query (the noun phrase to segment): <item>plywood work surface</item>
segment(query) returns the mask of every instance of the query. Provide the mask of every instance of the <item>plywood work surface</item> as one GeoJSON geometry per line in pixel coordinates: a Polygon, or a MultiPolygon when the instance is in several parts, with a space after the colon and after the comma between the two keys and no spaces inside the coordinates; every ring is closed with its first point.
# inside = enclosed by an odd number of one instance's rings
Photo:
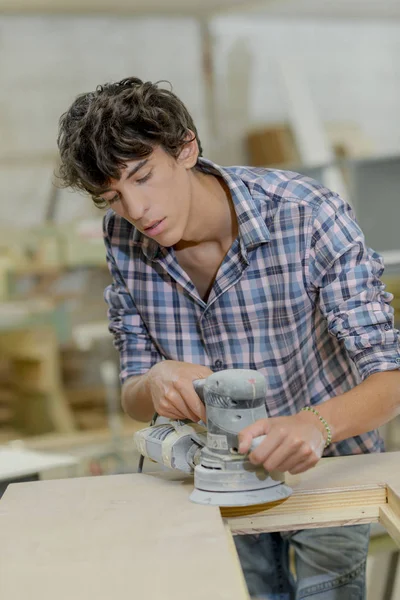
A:
{"type": "Polygon", "coordinates": [[[90,599],[103,600],[188,600],[247,600],[248,596],[241,571],[217,509],[193,504],[187,499],[192,486],[179,479],[164,479],[142,474],[56,480],[11,485],[0,502],[0,597],[9,600],[86,600],[90,599]]]}
{"type": "Polygon", "coordinates": [[[322,459],[314,468],[299,476],[288,475],[286,482],[298,492],[302,491],[353,488],[366,485],[384,486],[390,482],[400,485],[400,452],[379,453],[356,455],[322,459]]]}
{"type": "MultiPolygon", "coordinates": [[[[162,473],[123,475],[38,482],[10,485],[0,503],[0,597],[9,600],[86,600],[90,599],[141,600],[249,600],[232,541],[227,535],[218,509],[196,505],[188,500],[194,482],[176,472],[162,473]]],[[[321,460],[317,467],[299,476],[286,478],[294,491],[293,496],[277,506],[249,515],[225,519],[225,523],[233,533],[256,532],[322,526],[332,523],[339,525],[380,520],[388,529],[393,538],[399,540],[400,518],[400,452],[377,455],[352,456],[321,460]]]]}

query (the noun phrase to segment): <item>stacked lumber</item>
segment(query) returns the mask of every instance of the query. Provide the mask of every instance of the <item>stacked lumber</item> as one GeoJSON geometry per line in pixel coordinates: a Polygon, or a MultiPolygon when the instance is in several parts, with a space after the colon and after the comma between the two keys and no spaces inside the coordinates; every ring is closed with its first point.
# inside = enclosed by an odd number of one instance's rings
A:
{"type": "Polygon", "coordinates": [[[13,420],[13,409],[15,401],[15,394],[12,389],[10,381],[11,377],[10,370],[10,361],[1,358],[0,363],[0,445],[18,437],[20,433],[15,428],[13,420]]]}
{"type": "Polygon", "coordinates": [[[68,433],[75,430],[73,418],[65,399],[60,378],[60,371],[58,345],[54,331],[51,327],[43,326],[33,328],[2,332],[0,339],[0,354],[8,363],[7,383],[2,388],[8,398],[7,406],[12,408],[11,422],[13,427],[18,433],[18,437],[42,434],[53,431],[61,433],[68,433]],[[12,394],[7,396],[8,391],[12,394]]]}
{"type": "MultiPolygon", "coordinates": [[[[71,411],[73,415],[77,430],[84,431],[103,429],[108,426],[108,416],[106,390],[101,378],[100,370],[102,362],[109,359],[110,347],[108,339],[104,347],[100,344],[93,346],[89,351],[82,351],[72,344],[64,347],[61,351],[61,361],[62,377],[65,395],[71,411]]],[[[118,387],[114,393],[116,397],[115,402],[118,411],[121,412],[118,387]]],[[[117,359],[117,355],[112,347],[110,348],[115,362],[117,359]]]]}

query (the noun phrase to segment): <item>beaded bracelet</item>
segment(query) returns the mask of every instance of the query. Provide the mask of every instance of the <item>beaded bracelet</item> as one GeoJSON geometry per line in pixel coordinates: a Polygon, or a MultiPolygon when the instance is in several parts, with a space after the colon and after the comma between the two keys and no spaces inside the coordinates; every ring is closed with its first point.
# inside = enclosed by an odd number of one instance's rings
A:
{"type": "Polygon", "coordinates": [[[310,406],[306,406],[301,409],[301,411],[309,411],[316,415],[320,421],[321,421],[324,426],[327,433],[327,437],[325,445],[325,448],[329,446],[332,440],[332,432],[330,427],[326,420],[321,416],[317,410],[310,406]]]}

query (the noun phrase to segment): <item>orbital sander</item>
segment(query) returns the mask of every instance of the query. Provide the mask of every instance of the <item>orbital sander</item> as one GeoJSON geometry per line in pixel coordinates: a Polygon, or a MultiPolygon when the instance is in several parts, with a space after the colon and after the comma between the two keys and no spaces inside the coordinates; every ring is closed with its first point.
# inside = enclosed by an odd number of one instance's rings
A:
{"type": "MultiPolygon", "coordinates": [[[[233,369],[216,372],[204,379],[193,381],[194,389],[206,407],[206,425],[184,421],[169,421],[151,426],[134,433],[135,446],[141,455],[170,468],[189,473],[194,472],[194,489],[190,498],[193,502],[224,507],[243,507],[273,502],[287,498],[293,492],[284,482],[284,474],[278,471],[268,472],[261,466],[252,465],[248,457],[249,453],[243,455],[238,452],[238,435],[241,430],[258,420],[267,417],[265,406],[266,392],[266,382],[264,376],[257,371],[242,369],[233,369]]],[[[254,450],[266,437],[261,436],[254,439],[250,451],[254,450]]]]}

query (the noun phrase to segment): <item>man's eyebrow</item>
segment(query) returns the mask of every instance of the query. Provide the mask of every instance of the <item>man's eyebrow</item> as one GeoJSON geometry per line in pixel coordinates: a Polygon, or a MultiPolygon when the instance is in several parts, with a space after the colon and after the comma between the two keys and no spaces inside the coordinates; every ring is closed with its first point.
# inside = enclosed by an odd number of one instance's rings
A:
{"type": "Polygon", "coordinates": [[[145,160],[140,161],[134,166],[132,168],[128,173],[125,179],[126,180],[128,180],[130,178],[142,168],[148,161],[148,159],[143,159],[145,160]]]}
{"type": "MultiPolygon", "coordinates": [[[[125,178],[125,181],[132,177],[135,173],[136,173],[147,163],[149,159],[144,159],[140,161],[130,170],[125,178]]],[[[103,188],[99,190],[87,190],[92,194],[96,194],[94,195],[99,196],[102,194],[112,191],[112,189],[110,188],[103,188]]]]}

